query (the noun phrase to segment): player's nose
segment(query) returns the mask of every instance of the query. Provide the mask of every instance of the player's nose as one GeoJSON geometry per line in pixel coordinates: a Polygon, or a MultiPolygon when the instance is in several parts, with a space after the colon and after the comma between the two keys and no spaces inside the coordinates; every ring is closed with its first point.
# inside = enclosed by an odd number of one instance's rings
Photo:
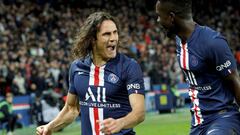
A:
{"type": "Polygon", "coordinates": [[[111,33],[110,38],[109,37],[110,42],[113,42],[118,40],[118,34],[114,33],[111,33]]]}

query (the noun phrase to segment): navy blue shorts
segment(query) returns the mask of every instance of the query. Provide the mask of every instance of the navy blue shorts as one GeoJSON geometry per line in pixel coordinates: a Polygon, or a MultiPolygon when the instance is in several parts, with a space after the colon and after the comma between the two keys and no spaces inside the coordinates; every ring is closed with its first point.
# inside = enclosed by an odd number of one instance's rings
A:
{"type": "Polygon", "coordinates": [[[198,126],[196,127],[192,127],[191,130],[190,135],[240,135],[240,113],[236,114],[230,115],[226,113],[215,120],[207,124],[198,126]]]}

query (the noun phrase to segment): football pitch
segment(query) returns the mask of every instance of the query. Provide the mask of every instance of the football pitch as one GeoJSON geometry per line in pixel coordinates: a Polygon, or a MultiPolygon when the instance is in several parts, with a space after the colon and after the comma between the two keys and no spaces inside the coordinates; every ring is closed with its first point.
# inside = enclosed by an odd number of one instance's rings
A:
{"type": "MultiPolygon", "coordinates": [[[[146,114],[145,121],[136,127],[135,128],[137,135],[187,135],[189,134],[190,122],[190,113],[188,108],[183,108],[185,109],[177,109],[176,113],[172,113],[160,114],[151,112],[146,114]]],[[[54,133],[53,135],[80,135],[80,122],[74,122],[66,128],[61,132],[54,133]]],[[[33,126],[21,129],[16,130],[15,134],[13,135],[35,135],[35,127],[33,126]]]]}

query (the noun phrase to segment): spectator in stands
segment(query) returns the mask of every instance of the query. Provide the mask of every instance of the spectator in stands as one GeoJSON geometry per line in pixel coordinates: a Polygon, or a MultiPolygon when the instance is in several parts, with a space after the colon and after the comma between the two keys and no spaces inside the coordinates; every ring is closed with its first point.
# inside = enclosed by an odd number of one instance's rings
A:
{"type": "Polygon", "coordinates": [[[12,106],[13,97],[12,93],[7,93],[5,99],[1,100],[0,103],[0,124],[7,123],[7,135],[12,135],[14,131],[15,127],[16,124],[18,119],[21,119],[22,116],[19,114],[14,114],[13,111],[13,104],[12,106]]]}
{"type": "Polygon", "coordinates": [[[46,124],[43,119],[42,103],[41,102],[42,98],[41,94],[37,94],[35,98],[35,100],[32,106],[31,111],[33,115],[33,120],[36,121],[37,126],[39,126],[45,124],[46,124]]]}
{"type": "MultiPolygon", "coordinates": [[[[112,1],[108,2],[108,4],[103,4],[104,1],[86,1],[83,6],[82,0],[67,2],[63,1],[55,2],[45,2],[41,3],[32,1],[0,1],[0,61],[3,61],[4,75],[0,77],[5,82],[0,84],[1,91],[11,91],[11,85],[14,77],[13,72],[10,66],[14,63],[21,65],[20,63],[25,64],[25,71],[21,70],[22,76],[24,77],[26,84],[26,88],[30,88],[31,84],[36,85],[37,89],[43,91],[44,87],[42,87],[36,82],[31,83],[32,71],[44,66],[44,72],[52,72],[55,82],[54,87],[63,87],[57,84],[60,77],[58,75],[65,71],[53,66],[65,63],[69,64],[71,60],[70,55],[70,46],[73,42],[73,36],[78,26],[82,24],[84,18],[91,12],[99,8],[104,9],[111,12],[118,17],[121,22],[120,28],[123,30],[123,34],[120,35],[123,41],[127,43],[126,47],[130,47],[133,53],[138,56],[138,61],[141,63],[143,71],[149,73],[154,67],[147,63],[150,61],[155,61],[162,67],[157,69],[159,73],[163,73],[168,80],[175,78],[169,77],[172,73],[171,68],[165,68],[168,67],[172,67],[171,63],[166,63],[163,59],[169,60],[169,52],[165,52],[164,57],[158,60],[153,59],[156,58],[160,58],[162,52],[161,48],[168,48],[167,44],[171,41],[165,39],[163,32],[159,31],[157,24],[154,20],[154,11],[146,11],[145,0],[136,3],[134,0],[130,0],[118,2],[112,1]],[[152,48],[158,48],[155,54],[152,52],[152,48]],[[75,8],[71,8],[71,6],[79,5],[81,5],[75,8]],[[55,61],[54,64],[49,64],[55,61]],[[121,8],[114,8],[116,7],[123,7],[121,8]]],[[[235,48],[240,45],[240,26],[239,1],[235,0],[231,1],[217,0],[212,1],[204,0],[193,1],[196,19],[201,23],[205,22],[211,26],[227,34],[225,34],[232,48],[235,48]],[[221,18],[225,24],[218,23],[221,18]],[[206,8],[202,9],[203,3],[206,8]],[[215,5],[220,8],[214,8],[215,5]]],[[[65,76],[61,81],[67,81],[65,76]]],[[[161,83],[166,81],[162,79],[159,79],[161,83]]],[[[150,4],[146,6],[152,7],[150,4]]],[[[39,77],[34,79],[40,79],[39,77]]]]}

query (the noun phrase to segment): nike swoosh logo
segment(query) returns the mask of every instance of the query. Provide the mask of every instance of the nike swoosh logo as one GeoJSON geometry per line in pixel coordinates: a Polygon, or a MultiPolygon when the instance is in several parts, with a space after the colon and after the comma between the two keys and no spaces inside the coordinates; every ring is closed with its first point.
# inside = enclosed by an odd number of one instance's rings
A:
{"type": "Polygon", "coordinates": [[[78,75],[84,74],[84,72],[78,72],[78,75]]]}
{"type": "Polygon", "coordinates": [[[225,115],[223,116],[221,117],[223,118],[230,117],[232,115],[225,115]]]}
{"type": "Polygon", "coordinates": [[[209,134],[214,131],[219,130],[217,129],[213,129],[207,132],[207,134],[209,134]]]}

